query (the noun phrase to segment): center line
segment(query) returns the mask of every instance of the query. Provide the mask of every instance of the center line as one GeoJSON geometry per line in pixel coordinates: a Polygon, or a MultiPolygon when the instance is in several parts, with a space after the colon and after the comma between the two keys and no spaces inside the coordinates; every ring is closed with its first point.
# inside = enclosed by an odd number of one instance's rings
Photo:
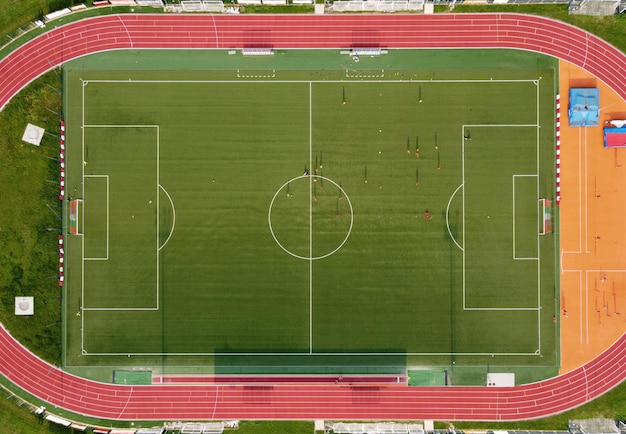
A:
{"type": "Polygon", "coordinates": [[[312,203],[313,199],[312,194],[313,170],[312,165],[312,82],[309,82],[309,197],[309,273],[309,317],[310,321],[309,328],[309,352],[311,355],[313,351],[312,332],[312,280],[313,266],[312,233],[313,232],[312,225],[312,203]]]}

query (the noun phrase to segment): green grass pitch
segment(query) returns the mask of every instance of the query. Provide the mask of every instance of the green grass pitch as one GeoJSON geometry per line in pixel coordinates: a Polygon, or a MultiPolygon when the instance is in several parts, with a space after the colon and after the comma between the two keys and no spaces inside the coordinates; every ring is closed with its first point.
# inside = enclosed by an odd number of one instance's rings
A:
{"type": "Polygon", "coordinates": [[[539,236],[539,199],[554,196],[554,106],[556,62],[535,55],[501,52],[482,58],[484,67],[473,69],[452,59],[463,52],[392,52],[384,57],[354,60],[337,52],[310,52],[280,52],[271,60],[207,53],[218,66],[204,70],[148,66],[157,60],[142,52],[147,67],[124,67],[124,58],[105,71],[86,60],[65,68],[67,135],[67,192],[72,199],[84,199],[79,235],[68,236],[65,359],[67,368],[103,365],[153,366],[176,373],[190,366],[204,366],[208,372],[258,370],[276,372],[362,369],[366,366],[460,365],[469,371],[490,364],[531,367],[529,379],[553,372],[558,364],[558,331],[552,321],[556,307],[555,234],[539,236]]]}

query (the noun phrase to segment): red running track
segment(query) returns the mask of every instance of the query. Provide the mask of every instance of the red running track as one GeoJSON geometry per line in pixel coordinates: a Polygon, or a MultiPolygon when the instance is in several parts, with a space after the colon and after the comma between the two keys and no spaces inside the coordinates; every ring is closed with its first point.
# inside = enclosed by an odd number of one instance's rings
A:
{"type": "Polygon", "coordinates": [[[427,419],[450,420],[514,420],[535,418],[561,412],[582,404],[606,392],[626,378],[626,334],[595,360],[567,374],[540,382],[522,386],[506,388],[472,387],[414,387],[355,385],[343,382],[336,385],[307,385],[285,384],[262,385],[179,385],[123,386],[90,381],[64,372],[36,357],[17,342],[4,328],[0,328],[0,371],[18,386],[56,406],[87,415],[102,418],[128,420],[175,419],[190,420],[213,419],[283,419],[412,420],[427,419]]]}
{"type": "Polygon", "coordinates": [[[0,109],[19,90],[35,78],[56,65],[83,55],[106,50],[136,48],[235,48],[254,43],[268,44],[275,48],[348,48],[356,45],[389,48],[476,48],[497,47],[530,50],[561,58],[585,69],[602,80],[626,100],[626,93],[626,55],[599,38],[580,29],[561,22],[541,17],[516,14],[360,15],[162,15],[128,15],[107,16],[88,19],[55,28],[24,45],[0,61],[0,109]]]}
{"type": "MultiPolygon", "coordinates": [[[[626,334],[595,360],[567,374],[537,383],[509,388],[467,387],[415,388],[379,385],[303,385],[285,384],[263,385],[175,385],[129,386],[98,383],[68,374],[42,361],[19,344],[4,328],[0,326],[0,372],[26,391],[56,406],[94,417],[125,420],[276,419],[410,420],[428,419],[451,420],[515,420],[536,418],[562,412],[585,403],[621,383],[626,377],[626,334]]],[[[54,66],[83,55],[106,50],[136,48],[238,48],[259,43],[277,48],[348,48],[354,46],[378,46],[382,48],[470,48],[500,47],[535,51],[564,59],[591,72],[626,99],[626,56],[604,41],[580,29],[546,18],[513,14],[461,14],[413,15],[333,15],[327,16],[133,15],[109,16],[87,19],[56,28],[32,40],[0,61],[0,107],[4,107],[13,95],[37,77],[54,66]]]]}

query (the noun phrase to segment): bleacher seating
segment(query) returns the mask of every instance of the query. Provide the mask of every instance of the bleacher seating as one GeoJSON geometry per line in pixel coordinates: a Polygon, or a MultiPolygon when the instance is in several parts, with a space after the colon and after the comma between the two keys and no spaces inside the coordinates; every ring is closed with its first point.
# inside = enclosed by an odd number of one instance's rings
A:
{"type": "Polygon", "coordinates": [[[597,16],[606,16],[613,15],[617,12],[620,5],[620,0],[582,0],[579,2],[572,2],[569,6],[569,10],[570,14],[579,14],[597,16]],[[574,6],[575,3],[578,6],[574,6]]]}
{"type": "Polygon", "coordinates": [[[338,0],[334,2],[332,7],[335,12],[373,11],[380,12],[394,12],[423,10],[424,6],[425,0],[338,0]]]}
{"type": "Polygon", "coordinates": [[[424,434],[423,424],[408,424],[388,422],[370,423],[347,423],[337,422],[332,424],[332,432],[335,434],[424,434]]]}
{"type": "Polygon", "coordinates": [[[136,4],[140,6],[147,6],[160,7],[164,7],[164,3],[163,0],[135,0],[136,4]]]}
{"type": "Polygon", "coordinates": [[[273,49],[271,48],[253,47],[242,48],[242,53],[243,55],[262,56],[273,55],[274,53],[273,49]]]}
{"type": "Polygon", "coordinates": [[[224,5],[222,0],[181,0],[180,4],[183,12],[224,12],[224,5]]]}
{"type": "Polygon", "coordinates": [[[358,47],[352,49],[352,54],[358,56],[377,56],[382,54],[382,52],[380,48],[371,47],[371,48],[358,47]]]}
{"type": "Polygon", "coordinates": [[[211,422],[207,423],[183,423],[180,429],[180,434],[221,434],[224,430],[225,426],[223,422],[211,422]]]}

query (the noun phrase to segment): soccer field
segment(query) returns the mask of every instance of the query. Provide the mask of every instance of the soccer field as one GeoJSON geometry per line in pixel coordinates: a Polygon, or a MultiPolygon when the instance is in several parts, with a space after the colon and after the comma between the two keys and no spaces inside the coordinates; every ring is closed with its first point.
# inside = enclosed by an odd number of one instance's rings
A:
{"type": "Polygon", "coordinates": [[[272,59],[229,56],[224,52],[206,53],[216,68],[101,68],[86,60],[68,65],[64,71],[67,136],[67,190],[71,200],[79,199],[76,233],[67,240],[65,365],[70,368],[101,365],[146,366],[185,372],[185,366],[206,366],[208,371],[326,372],[336,369],[402,369],[413,366],[525,366],[544,373],[558,366],[558,331],[552,321],[557,302],[556,234],[539,235],[543,221],[540,199],[554,197],[554,110],[556,61],[530,54],[488,58],[481,70],[453,62],[454,52],[438,57],[431,52],[397,52],[358,61],[334,51],[313,53],[308,66],[301,53],[281,52],[272,59]],[[448,66],[436,71],[437,61],[448,66]]]}

